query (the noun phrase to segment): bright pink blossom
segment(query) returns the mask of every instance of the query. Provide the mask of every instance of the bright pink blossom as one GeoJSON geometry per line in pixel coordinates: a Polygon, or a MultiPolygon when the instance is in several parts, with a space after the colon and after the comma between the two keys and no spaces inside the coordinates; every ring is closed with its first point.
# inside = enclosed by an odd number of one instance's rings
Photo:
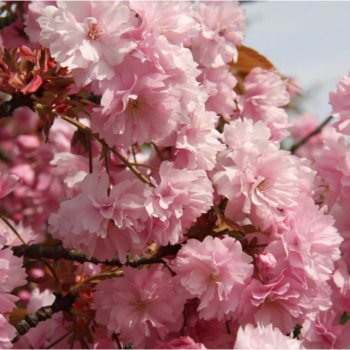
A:
{"type": "Polygon", "coordinates": [[[159,173],[161,180],[158,186],[154,189],[153,194],[148,197],[145,203],[147,211],[151,218],[150,225],[150,238],[160,245],[175,244],[183,240],[183,235],[185,232],[200,215],[207,212],[213,204],[213,190],[212,185],[205,171],[203,170],[190,170],[184,169],[180,170],[174,168],[174,163],[164,161],[161,165],[159,173]]]}
{"type": "Polygon", "coordinates": [[[156,340],[154,344],[154,349],[207,349],[204,345],[200,343],[196,343],[193,339],[187,336],[185,337],[182,336],[177,339],[173,339],[170,341],[164,341],[156,340]]]}
{"type": "Polygon", "coordinates": [[[237,46],[241,46],[244,39],[243,32],[245,28],[245,12],[238,2],[233,1],[219,2],[201,2],[195,8],[195,18],[202,26],[200,34],[196,37],[192,39],[192,50],[195,61],[206,67],[217,67],[222,66],[233,61],[236,62],[238,55],[237,46]]]}
{"type": "Polygon", "coordinates": [[[221,240],[207,236],[202,243],[197,240],[191,239],[182,247],[173,263],[172,268],[177,274],[177,278],[181,286],[189,293],[189,297],[197,297],[200,301],[198,308],[200,318],[207,320],[216,318],[220,321],[227,315],[236,310],[240,302],[241,295],[253,272],[252,258],[243,252],[240,243],[233,238],[227,237],[221,240]]]}
{"type": "Polygon", "coordinates": [[[114,73],[113,66],[122,63],[125,54],[129,53],[136,45],[128,33],[134,28],[135,21],[130,12],[129,7],[122,2],[96,2],[88,1],[82,6],[78,2],[58,2],[57,6],[47,6],[42,11],[42,15],[38,20],[41,28],[40,43],[45,47],[49,48],[51,54],[61,66],[66,66],[76,77],[76,84],[80,86],[89,84],[92,80],[112,79],[114,73]]]}
{"type": "Polygon", "coordinates": [[[272,324],[265,326],[258,325],[257,328],[250,324],[249,324],[242,328],[242,327],[238,330],[237,339],[234,346],[234,349],[301,349],[301,342],[296,339],[293,339],[290,335],[289,337],[285,335],[277,328],[273,328],[272,324]]]}
{"type": "Polygon", "coordinates": [[[333,110],[332,117],[339,119],[333,126],[337,128],[338,131],[346,135],[350,135],[350,76],[344,76],[338,80],[339,82],[334,90],[329,93],[329,102],[332,106],[333,110]]]}
{"type": "Polygon", "coordinates": [[[136,347],[144,348],[146,339],[151,336],[151,332],[156,332],[161,339],[164,339],[169,331],[180,331],[182,324],[182,313],[184,305],[186,301],[183,297],[175,293],[171,274],[168,269],[164,268],[160,265],[154,264],[150,268],[136,269],[129,267],[123,267],[124,277],[103,281],[98,284],[94,297],[95,302],[98,306],[96,318],[102,323],[107,325],[108,330],[116,333],[120,332],[119,339],[127,344],[130,342],[136,347]]]}
{"type": "Polygon", "coordinates": [[[101,260],[112,259],[117,251],[121,262],[125,263],[128,250],[133,254],[140,254],[146,243],[145,222],[148,217],[144,204],[146,198],[150,193],[150,187],[137,179],[122,181],[111,189],[110,195],[108,195],[109,179],[107,173],[94,173],[87,176],[81,184],[81,193],[72,199],[62,202],[57,214],[52,214],[49,219],[49,231],[56,237],[62,240],[65,247],[72,248],[79,248],[85,253],[89,252],[93,256],[101,260]]]}
{"type": "Polygon", "coordinates": [[[238,115],[242,118],[247,118],[256,121],[260,120],[264,121],[271,130],[271,140],[281,141],[289,135],[287,129],[290,125],[288,122],[288,117],[284,109],[281,108],[289,103],[290,96],[287,90],[287,81],[281,79],[277,72],[264,70],[259,67],[253,69],[246,77],[244,82],[245,94],[238,97],[239,106],[239,111],[238,115]]]}

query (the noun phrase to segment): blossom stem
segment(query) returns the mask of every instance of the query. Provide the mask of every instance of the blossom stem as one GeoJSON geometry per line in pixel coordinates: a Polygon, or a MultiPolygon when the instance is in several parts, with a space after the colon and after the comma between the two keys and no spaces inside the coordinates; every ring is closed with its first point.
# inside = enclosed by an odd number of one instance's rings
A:
{"type": "Polygon", "coordinates": [[[70,307],[69,313],[73,315],[85,318],[92,321],[96,321],[95,320],[93,317],[89,316],[83,312],[79,311],[80,310],[75,309],[72,307],[71,309],[70,307]]]}
{"type": "Polygon", "coordinates": [[[105,164],[107,175],[108,173],[109,182],[108,186],[107,191],[108,196],[110,196],[111,189],[110,186],[110,179],[109,162],[109,152],[108,148],[105,148],[105,164]]]}
{"type": "Polygon", "coordinates": [[[160,160],[160,161],[164,161],[164,159],[160,151],[158,146],[153,142],[152,141],[152,145],[153,145],[160,160]]]}
{"type": "Polygon", "coordinates": [[[46,349],[50,349],[56,345],[63,340],[74,331],[72,330],[69,331],[61,337],[54,342],[52,343],[47,347],[46,348],[46,349]]]}
{"type": "Polygon", "coordinates": [[[134,150],[134,145],[131,145],[132,152],[134,163],[137,163],[135,149],[134,150]]]}
{"type": "Polygon", "coordinates": [[[91,129],[83,124],[76,120],[66,116],[64,116],[60,117],[75,126],[82,131],[88,135],[92,135],[99,142],[104,146],[106,147],[126,165],[140,180],[149,185],[152,187],[156,187],[143,175],[125,158],[116,150],[113,148],[109,147],[103,139],[100,139],[98,134],[93,134],[91,129]]]}
{"type": "Polygon", "coordinates": [[[130,163],[134,166],[138,166],[148,168],[154,170],[159,171],[159,168],[144,164],[134,163],[130,163]]]}
{"type": "Polygon", "coordinates": [[[0,217],[6,224],[15,234],[24,245],[28,245],[27,244],[20,235],[17,231],[4,216],[0,214],[0,217]]]}
{"type": "Polygon", "coordinates": [[[331,116],[329,116],[323,123],[306,137],[304,139],[297,143],[292,146],[291,150],[290,150],[292,154],[294,154],[296,150],[307,142],[308,140],[322,131],[323,127],[324,127],[334,118],[331,116]]]}
{"type": "Polygon", "coordinates": [[[229,321],[226,321],[226,326],[227,332],[230,336],[231,333],[230,328],[229,321]]]}
{"type": "Polygon", "coordinates": [[[88,135],[87,138],[88,145],[89,151],[89,172],[90,174],[93,173],[93,169],[92,154],[91,137],[91,135],[88,135]]]}
{"type": "Polygon", "coordinates": [[[103,273],[88,277],[88,278],[74,286],[74,290],[78,290],[80,288],[85,284],[93,281],[97,279],[111,278],[116,277],[122,277],[123,275],[123,271],[119,270],[120,271],[116,271],[108,273],[103,273]]]}
{"type": "Polygon", "coordinates": [[[46,259],[42,257],[42,258],[39,259],[50,271],[55,279],[56,279],[56,281],[59,285],[59,279],[57,275],[55,270],[54,269],[50,264],[50,263],[45,260],[46,259]]]}

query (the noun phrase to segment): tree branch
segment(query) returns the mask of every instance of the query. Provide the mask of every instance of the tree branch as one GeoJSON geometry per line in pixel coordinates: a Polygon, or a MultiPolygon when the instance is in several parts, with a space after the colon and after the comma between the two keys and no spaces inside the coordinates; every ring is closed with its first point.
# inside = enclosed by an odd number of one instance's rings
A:
{"type": "MultiPolygon", "coordinates": [[[[34,244],[29,246],[25,245],[15,246],[11,247],[14,255],[18,257],[26,257],[32,259],[37,259],[44,258],[56,261],[62,259],[83,263],[88,262],[95,264],[104,264],[108,266],[116,266],[121,267],[123,266],[118,257],[108,261],[100,261],[94,257],[89,258],[88,254],[84,254],[79,251],[72,249],[67,249],[62,246],[50,247],[39,244],[34,244]]],[[[163,257],[170,255],[175,255],[181,249],[181,243],[176,245],[171,245],[160,247],[155,253],[146,253],[139,256],[132,257],[131,255],[128,255],[126,265],[133,267],[141,265],[159,263],[163,263],[163,257]]]]}
{"type": "Polygon", "coordinates": [[[297,143],[292,146],[291,150],[290,150],[293,155],[297,149],[303,145],[311,138],[322,131],[323,127],[327,125],[333,118],[332,116],[329,116],[321,125],[306,137],[304,139],[297,143]]]}
{"type": "Polygon", "coordinates": [[[17,331],[17,335],[12,341],[12,343],[16,343],[20,338],[24,334],[28,333],[31,328],[35,328],[39,322],[44,321],[51,319],[54,314],[63,311],[69,311],[73,304],[75,300],[75,296],[71,294],[64,296],[61,294],[56,294],[56,298],[54,303],[50,306],[42,307],[36,312],[31,314],[27,314],[24,319],[15,325],[17,331]]]}

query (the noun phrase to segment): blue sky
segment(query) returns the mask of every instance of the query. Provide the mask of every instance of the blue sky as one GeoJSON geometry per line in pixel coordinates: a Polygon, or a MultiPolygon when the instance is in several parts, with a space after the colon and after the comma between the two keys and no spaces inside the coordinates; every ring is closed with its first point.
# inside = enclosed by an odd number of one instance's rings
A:
{"type": "Polygon", "coordinates": [[[248,23],[246,35],[245,45],[253,48],[268,58],[282,74],[296,77],[299,81],[302,88],[309,94],[302,106],[306,112],[318,114],[320,120],[324,120],[331,111],[331,107],[328,103],[328,94],[336,85],[340,76],[349,74],[350,66],[350,2],[327,1],[323,2],[305,1],[301,2],[285,1],[276,2],[256,2],[242,5],[246,10],[248,23]]]}

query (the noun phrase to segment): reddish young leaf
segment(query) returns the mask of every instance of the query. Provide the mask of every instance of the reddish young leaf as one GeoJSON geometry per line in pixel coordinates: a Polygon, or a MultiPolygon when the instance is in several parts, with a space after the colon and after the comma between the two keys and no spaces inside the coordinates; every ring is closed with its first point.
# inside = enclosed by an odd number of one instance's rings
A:
{"type": "Polygon", "coordinates": [[[43,82],[42,78],[38,75],[36,76],[35,76],[33,80],[23,88],[21,90],[22,93],[25,94],[33,93],[37,91],[42,84],[43,82]]]}

